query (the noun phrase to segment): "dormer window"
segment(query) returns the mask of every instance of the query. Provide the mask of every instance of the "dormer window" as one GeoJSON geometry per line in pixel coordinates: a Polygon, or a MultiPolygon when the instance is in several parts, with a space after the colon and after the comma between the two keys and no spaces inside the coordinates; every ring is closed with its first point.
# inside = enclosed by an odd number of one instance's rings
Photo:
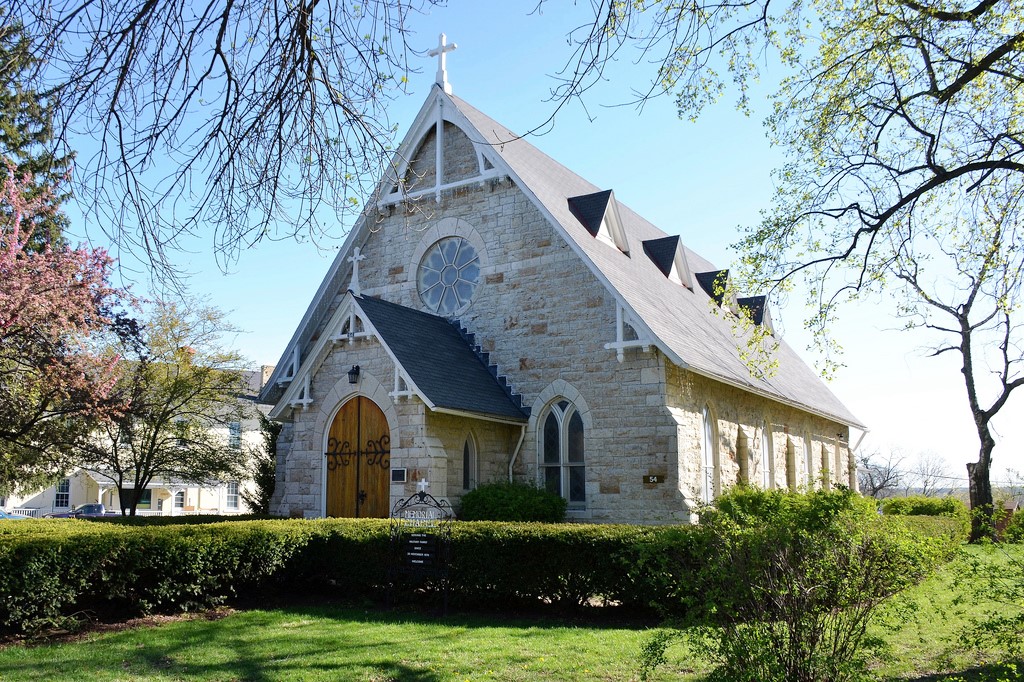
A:
{"type": "Polygon", "coordinates": [[[729,270],[724,270],[696,273],[694,277],[699,285],[717,305],[737,315],[741,312],[739,307],[729,279],[729,270]]]}
{"type": "Polygon", "coordinates": [[[628,256],[629,249],[625,234],[612,189],[591,194],[572,197],[567,200],[570,211],[579,222],[593,237],[614,247],[628,256]]]}
{"type": "Polygon", "coordinates": [[[644,251],[650,259],[669,280],[692,290],[692,278],[686,259],[684,249],[679,236],[670,236],[654,240],[644,240],[643,245],[644,251]]]}
{"type": "Polygon", "coordinates": [[[704,290],[718,305],[722,305],[725,295],[728,283],[728,270],[710,271],[709,272],[697,273],[695,277],[702,290],[704,290]]]}
{"type": "Polygon", "coordinates": [[[755,296],[751,297],[738,298],[737,303],[740,310],[749,317],[754,324],[761,326],[767,329],[770,333],[774,333],[774,330],[767,304],[767,298],[764,296],[755,296]]]}

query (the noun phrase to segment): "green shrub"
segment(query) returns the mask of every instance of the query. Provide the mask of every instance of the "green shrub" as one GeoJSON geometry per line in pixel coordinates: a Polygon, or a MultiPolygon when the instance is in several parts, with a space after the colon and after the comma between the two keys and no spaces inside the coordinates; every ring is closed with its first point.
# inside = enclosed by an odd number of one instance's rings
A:
{"type": "Polygon", "coordinates": [[[966,519],[943,516],[886,516],[881,520],[886,524],[896,525],[902,528],[926,537],[940,538],[949,540],[956,544],[960,544],[967,541],[970,529],[970,524],[966,519]]]}
{"type": "Polygon", "coordinates": [[[280,574],[290,556],[307,544],[301,525],[282,522],[257,522],[187,526],[137,527],[70,520],[19,521],[17,531],[8,533],[0,545],[0,599],[0,621],[5,629],[25,632],[68,623],[69,615],[88,611],[114,613],[124,618],[155,611],[172,612],[211,606],[255,588],[280,574]]]}
{"type": "Polygon", "coordinates": [[[645,650],[645,670],[663,660],[665,646],[684,635],[694,650],[714,663],[708,680],[835,682],[860,679],[864,676],[868,624],[881,603],[924,578],[940,560],[947,559],[956,544],[951,539],[922,536],[901,525],[884,522],[870,501],[845,489],[801,494],[740,487],[717,500],[717,508],[703,513],[695,544],[703,559],[694,570],[683,622],[689,629],[659,634],[645,650]]]}
{"type": "Polygon", "coordinates": [[[557,523],[565,520],[567,504],[565,499],[547,491],[527,484],[506,482],[485,484],[465,494],[462,498],[459,519],[469,521],[542,522],[557,523]]]}
{"type": "Polygon", "coordinates": [[[116,516],[112,515],[82,519],[91,522],[121,525],[142,526],[193,525],[202,525],[214,523],[222,523],[280,519],[269,515],[253,514],[220,515],[216,514],[189,514],[191,515],[171,516],[116,516]]]}
{"type": "Polygon", "coordinates": [[[945,516],[955,518],[968,515],[968,509],[964,502],[956,498],[950,497],[937,498],[920,495],[903,497],[893,497],[882,500],[881,507],[884,514],[911,516],[917,515],[926,516],[945,516]]]}
{"type": "Polygon", "coordinates": [[[654,586],[655,575],[642,570],[640,559],[645,547],[661,534],[671,533],[673,529],[618,525],[552,524],[480,522],[459,522],[452,529],[452,553],[451,580],[456,600],[461,603],[483,606],[517,603],[553,603],[581,606],[593,599],[643,606],[659,594],[654,586]]]}
{"type": "Polygon", "coordinates": [[[1017,511],[1012,517],[1003,532],[1002,538],[1004,542],[1017,543],[1024,543],[1024,511],[1017,511]]]}
{"type": "Polygon", "coordinates": [[[939,498],[920,495],[888,498],[882,501],[881,508],[884,514],[894,516],[921,516],[944,517],[955,519],[962,528],[965,534],[970,532],[971,520],[970,511],[964,502],[956,498],[950,497],[939,498]]]}

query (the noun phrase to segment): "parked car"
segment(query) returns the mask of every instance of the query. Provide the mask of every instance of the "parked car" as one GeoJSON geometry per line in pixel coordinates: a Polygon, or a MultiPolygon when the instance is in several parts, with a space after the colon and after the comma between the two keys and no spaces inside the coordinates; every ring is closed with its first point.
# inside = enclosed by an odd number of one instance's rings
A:
{"type": "Polygon", "coordinates": [[[26,519],[31,517],[19,514],[8,512],[0,509],[0,520],[17,520],[26,519]]]}
{"type": "Polygon", "coordinates": [[[102,503],[89,503],[78,506],[67,512],[55,513],[47,513],[43,518],[93,518],[107,516],[120,516],[120,512],[112,510],[107,510],[102,503]]]}

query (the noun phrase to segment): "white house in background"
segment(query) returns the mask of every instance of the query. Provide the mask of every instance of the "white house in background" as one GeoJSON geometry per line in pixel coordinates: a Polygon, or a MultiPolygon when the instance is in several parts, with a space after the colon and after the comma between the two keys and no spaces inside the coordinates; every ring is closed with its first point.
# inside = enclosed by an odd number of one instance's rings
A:
{"type": "MultiPolygon", "coordinates": [[[[209,514],[228,515],[250,513],[242,498],[242,493],[253,486],[252,480],[231,480],[211,482],[205,485],[159,477],[148,485],[137,508],[139,515],[162,515],[209,514]]],[[[65,512],[84,504],[100,502],[110,509],[119,510],[121,505],[113,479],[99,472],[79,469],[53,486],[34,494],[0,498],[0,508],[31,516],[41,517],[49,513],[65,512]]],[[[266,406],[258,405],[257,394],[274,367],[264,367],[259,371],[246,371],[248,390],[241,400],[252,408],[244,418],[213,429],[232,447],[238,449],[240,456],[254,448],[263,447],[257,411],[266,411],[266,406]]]]}

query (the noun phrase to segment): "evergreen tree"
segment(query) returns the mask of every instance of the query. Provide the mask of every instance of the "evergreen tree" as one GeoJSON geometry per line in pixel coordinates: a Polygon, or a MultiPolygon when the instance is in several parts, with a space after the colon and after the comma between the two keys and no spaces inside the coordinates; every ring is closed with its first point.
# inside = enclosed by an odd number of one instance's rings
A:
{"type": "MultiPolygon", "coordinates": [[[[19,180],[27,175],[33,178],[25,185],[26,199],[31,200],[43,195],[44,189],[67,185],[63,181],[70,171],[73,154],[57,151],[53,134],[51,101],[46,95],[33,89],[31,83],[38,61],[33,54],[31,40],[19,23],[0,23],[0,162],[14,173],[19,180]]],[[[67,219],[60,212],[48,212],[35,218],[36,222],[31,240],[26,243],[26,248],[39,251],[47,244],[60,244],[67,219]]],[[[68,196],[56,196],[58,203],[68,196]]],[[[0,22],[5,19],[0,11],[0,22]]]]}

